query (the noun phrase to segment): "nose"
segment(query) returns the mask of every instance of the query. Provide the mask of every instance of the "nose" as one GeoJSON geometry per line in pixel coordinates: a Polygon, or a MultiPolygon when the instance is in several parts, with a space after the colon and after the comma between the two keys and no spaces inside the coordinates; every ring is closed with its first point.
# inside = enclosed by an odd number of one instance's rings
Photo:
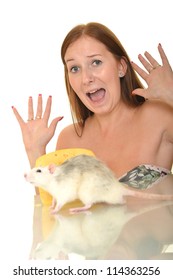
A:
{"type": "Polygon", "coordinates": [[[24,177],[26,180],[27,174],[27,173],[24,173],[24,177]]]}
{"type": "Polygon", "coordinates": [[[82,78],[83,84],[87,84],[85,85],[92,83],[94,81],[94,77],[93,73],[91,69],[87,68],[88,69],[83,70],[82,74],[82,78]]]}

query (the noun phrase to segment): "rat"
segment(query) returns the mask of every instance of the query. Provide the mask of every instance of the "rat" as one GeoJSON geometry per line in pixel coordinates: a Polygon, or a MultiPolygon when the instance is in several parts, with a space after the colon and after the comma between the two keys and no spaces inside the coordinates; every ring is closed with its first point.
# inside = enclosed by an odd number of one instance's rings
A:
{"type": "Polygon", "coordinates": [[[39,186],[51,194],[53,198],[52,213],[57,213],[65,204],[78,199],[85,205],[83,207],[71,208],[69,211],[73,213],[78,212],[85,211],[91,208],[93,204],[100,203],[105,203],[114,205],[117,204],[126,204],[126,195],[143,199],[162,200],[173,200],[173,195],[166,195],[146,193],[140,190],[135,190],[132,188],[119,182],[114,173],[108,166],[99,159],[93,156],[81,154],[68,159],[60,165],[50,164],[45,167],[36,167],[32,169],[27,173],[24,176],[26,180],[35,186],[39,186]]]}

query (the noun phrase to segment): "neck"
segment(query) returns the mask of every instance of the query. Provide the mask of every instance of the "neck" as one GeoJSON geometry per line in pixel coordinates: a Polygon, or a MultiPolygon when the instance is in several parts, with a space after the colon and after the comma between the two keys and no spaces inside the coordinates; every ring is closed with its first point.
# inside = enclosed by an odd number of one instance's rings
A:
{"type": "MultiPolygon", "coordinates": [[[[123,126],[127,121],[129,124],[129,119],[132,115],[132,111],[131,107],[130,109],[125,106],[120,107],[122,108],[117,108],[117,109],[107,114],[99,115],[95,114],[93,117],[93,121],[95,122],[95,126],[96,126],[99,132],[102,136],[107,135],[115,130],[116,127],[123,126]]],[[[134,112],[134,109],[133,110],[134,112]]]]}

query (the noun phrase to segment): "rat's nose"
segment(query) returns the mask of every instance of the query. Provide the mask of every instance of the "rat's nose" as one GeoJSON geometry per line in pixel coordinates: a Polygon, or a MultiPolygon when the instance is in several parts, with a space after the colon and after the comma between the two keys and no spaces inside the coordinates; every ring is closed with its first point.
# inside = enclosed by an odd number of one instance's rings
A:
{"type": "Polygon", "coordinates": [[[24,173],[24,176],[26,180],[27,174],[28,173],[24,173]]]}

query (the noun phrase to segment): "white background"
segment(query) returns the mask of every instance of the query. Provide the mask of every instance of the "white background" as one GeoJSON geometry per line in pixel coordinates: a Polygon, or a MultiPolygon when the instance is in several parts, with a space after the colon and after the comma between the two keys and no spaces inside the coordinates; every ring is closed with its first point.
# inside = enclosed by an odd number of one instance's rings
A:
{"type": "Polygon", "coordinates": [[[0,250],[3,256],[7,255],[8,259],[19,258],[27,260],[32,238],[33,188],[23,179],[23,174],[29,167],[23,144],[19,127],[11,109],[11,105],[16,106],[23,118],[27,121],[27,104],[28,96],[32,95],[36,105],[38,93],[42,93],[45,102],[50,94],[53,98],[52,118],[63,115],[64,119],[59,124],[55,136],[48,146],[47,152],[54,151],[57,137],[60,130],[72,121],[65,89],[63,67],[60,56],[61,43],[69,30],[77,24],[96,21],[106,25],[117,35],[127,51],[131,60],[138,62],[137,55],[147,50],[161,63],[157,49],[158,42],[162,44],[169,58],[171,64],[173,65],[173,25],[171,1],[132,0],[116,1],[88,0],[84,1],[80,0],[11,0],[0,0],[0,7],[0,124],[0,155],[1,161],[0,165],[1,185],[0,197],[1,229],[2,236],[0,250]]]}

